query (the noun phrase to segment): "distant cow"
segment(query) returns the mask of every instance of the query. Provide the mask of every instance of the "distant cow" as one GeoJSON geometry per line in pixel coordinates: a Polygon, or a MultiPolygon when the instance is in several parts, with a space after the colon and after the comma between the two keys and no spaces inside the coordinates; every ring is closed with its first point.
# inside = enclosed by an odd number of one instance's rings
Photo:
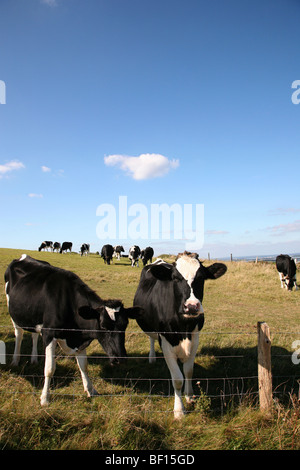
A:
{"type": "Polygon", "coordinates": [[[139,247],[135,245],[133,245],[129,250],[129,258],[131,261],[131,265],[132,267],[137,266],[139,266],[138,261],[139,257],[141,253],[141,251],[139,247]]]}
{"type": "Polygon", "coordinates": [[[193,367],[199,341],[199,333],[204,323],[204,312],[202,304],[205,279],[217,279],[226,272],[226,266],[221,263],[215,263],[205,268],[195,255],[187,252],[179,254],[174,264],[169,264],[158,258],[154,263],[143,268],[137,290],[134,299],[134,305],[142,307],[143,311],[137,322],[141,329],[150,336],[150,347],[149,362],[155,362],[154,340],[158,339],[171,375],[175,393],[174,414],[175,419],[180,418],[184,415],[184,407],[181,396],[181,391],[184,379],[177,361],[180,360],[183,364],[183,370],[185,378],[185,393],[187,401],[192,401],[193,394],[192,383],[193,367]]]}
{"type": "Polygon", "coordinates": [[[125,251],[123,247],[119,245],[114,247],[114,252],[113,256],[114,256],[119,260],[120,260],[121,254],[121,253],[125,251]]]}
{"type": "Polygon", "coordinates": [[[84,388],[88,396],[98,395],[87,374],[87,365],[86,348],[93,340],[97,339],[109,357],[111,363],[117,363],[126,356],[125,343],[125,332],[128,322],[128,318],[135,318],[141,309],[131,308],[125,309],[120,300],[103,300],[93,291],[74,273],[52,266],[48,263],[36,260],[23,254],[20,259],[12,261],[5,273],[5,289],[9,311],[15,330],[16,341],[13,359],[13,365],[17,365],[19,361],[23,330],[31,331],[35,337],[42,335],[45,351],[44,385],[41,397],[41,405],[47,405],[49,401],[49,393],[50,381],[55,371],[55,349],[57,342],[66,354],[75,356],[81,373],[84,388]]]}
{"type": "Polygon", "coordinates": [[[101,252],[101,256],[104,260],[104,263],[110,265],[113,256],[114,250],[113,246],[109,244],[107,244],[103,246],[101,252]]]}
{"type": "Polygon", "coordinates": [[[276,267],[279,274],[280,279],[281,283],[281,288],[285,288],[291,292],[294,286],[297,291],[298,287],[296,283],[296,265],[294,260],[288,255],[282,255],[282,254],[276,257],[276,267]]]}
{"type": "Polygon", "coordinates": [[[55,242],[53,246],[53,251],[57,251],[56,252],[60,251],[61,245],[59,242],[55,242]]]}
{"type": "Polygon", "coordinates": [[[141,258],[143,262],[143,265],[146,266],[149,260],[151,264],[152,263],[152,259],[154,255],[154,251],[152,247],[148,247],[141,251],[141,258]]]}
{"type": "Polygon", "coordinates": [[[71,254],[72,246],[72,242],[63,242],[60,250],[60,253],[67,252],[65,251],[69,250],[71,254]]]}
{"type": "Polygon", "coordinates": [[[50,248],[51,252],[53,249],[53,242],[51,241],[44,241],[44,243],[43,241],[38,249],[38,251],[45,250],[49,248],[50,248]]]}
{"type": "Polygon", "coordinates": [[[87,256],[89,254],[90,250],[90,245],[88,244],[83,243],[80,249],[80,252],[81,256],[85,255],[87,256]]]}

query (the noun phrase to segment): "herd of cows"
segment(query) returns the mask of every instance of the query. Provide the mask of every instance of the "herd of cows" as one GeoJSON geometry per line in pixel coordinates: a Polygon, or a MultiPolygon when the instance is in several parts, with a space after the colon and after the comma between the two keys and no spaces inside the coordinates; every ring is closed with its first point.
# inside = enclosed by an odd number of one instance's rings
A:
{"type": "MultiPolygon", "coordinates": [[[[182,386],[188,403],[193,399],[192,379],[194,363],[199,341],[199,335],[204,323],[204,311],[202,305],[205,281],[218,279],[227,272],[226,264],[217,262],[205,267],[199,259],[198,254],[187,252],[178,254],[174,263],[168,263],[161,259],[152,262],[153,250],[148,251],[150,264],[144,263],[132,306],[126,309],[120,299],[102,299],[92,290],[73,272],[52,266],[47,262],[37,260],[27,255],[11,262],[5,273],[5,290],[8,308],[15,331],[15,346],[12,365],[18,366],[24,329],[32,333],[32,346],[31,363],[37,362],[37,343],[39,335],[42,335],[45,351],[44,384],[40,401],[43,406],[49,403],[50,380],[55,371],[55,348],[58,343],[66,354],[75,356],[81,375],[84,389],[88,396],[98,395],[88,375],[86,348],[96,338],[113,364],[118,363],[126,358],[125,333],[129,318],[135,319],[138,325],[150,338],[149,363],[155,362],[154,341],[158,340],[171,376],[174,389],[174,418],[179,419],[184,416],[185,411],[182,399],[182,386]],[[183,363],[183,374],[177,362],[183,363]]],[[[297,289],[295,261],[287,255],[279,255],[276,260],[276,266],[280,276],[281,286],[289,290],[297,289]]],[[[108,262],[116,250],[108,244],[102,248],[101,256],[108,262]]],[[[128,256],[136,260],[141,254],[140,248],[133,246],[128,256]]]]}
{"type": "MultiPolygon", "coordinates": [[[[108,243],[102,247],[101,252],[101,256],[104,260],[105,264],[110,265],[114,256],[115,257],[120,260],[121,256],[128,257],[131,262],[131,266],[139,266],[139,258],[142,259],[144,267],[149,261],[151,262],[154,255],[154,251],[152,247],[147,247],[141,251],[140,246],[134,245],[129,249],[129,255],[121,255],[125,251],[122,245],[118,245],[114,247],[108,243]]],[[[55,251],[60,253],[71,252],[73,246],[72,242],[64,242],[61,244],[58,242],[47,241],[43,241],[39,247],[38,251],[46,250],[55,251]]],[[[83,243],[80,248],[79,252],[81,256],[90,254],[90,244],[83,243]]]]}

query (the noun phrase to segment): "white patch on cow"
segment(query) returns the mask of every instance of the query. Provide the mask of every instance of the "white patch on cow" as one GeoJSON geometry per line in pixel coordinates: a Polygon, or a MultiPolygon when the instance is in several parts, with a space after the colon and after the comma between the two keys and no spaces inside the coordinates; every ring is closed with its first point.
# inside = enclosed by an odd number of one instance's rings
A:
{"type": "Polygon", "coordinates": [[[113,309],[115,308],[112,308],[105,306],[105,308],[107,312],[111,319],[111,320],[116,321],[115,314],[117,312],[119,312],[120,308],[120,307],[113,309]]]}
{"type": "Polygon", "coordinates": [[[180,273],[187,281],[190,286],[191,286],[193,280],[194,280],[196,273],[200,266],[199,261],[196,259],[185,255],[181,257],[176,261],[176,267],[177,269],[180,273]]]}
{"type": "Polygon", "coordinates": [[[8,287],[8,280],[5,284],[5,292],[7,301],[7,305],[9,308],[9,302],[8,287]]]}
{"type": "Polygon", "coordinates": [[[179,360],[183,363],[187,362],[188,360],[196,354],[195,347],[197,351],[199,340],[199,334],[198,325],[194,331],[193,331],[191,339],[187,338],[183,339],[179,344],[179,345],[174,347],[175,353],[179,360]]]}
{"type": "Polygon", "coordinates": [[[19,261],[23,261],[27,256],[27,254],[23,254],[20,258],[19,261]]]}
{"type": "Polygon", "coordinates": [[[187,306],[192,304],[196,305],[199,314],[204,312],[202,305],[199,299],[196,298],[193,292],[192,283],[200,266],[199,262],[197,259],[184,255],[176,260],[176,267],[177,269],[187,282],[191,289],[190,297],[186,300],[185,305],[185,311],[184,315],[188,317],[189,316],[188,311],[189,310],[187,306]]]}
{"type": "Polygon", "coordinates": [[[43,329],[43,324],[40,324],[36,325],[35,329],[36,333],[41,333],[42,327],[43,329]]]}

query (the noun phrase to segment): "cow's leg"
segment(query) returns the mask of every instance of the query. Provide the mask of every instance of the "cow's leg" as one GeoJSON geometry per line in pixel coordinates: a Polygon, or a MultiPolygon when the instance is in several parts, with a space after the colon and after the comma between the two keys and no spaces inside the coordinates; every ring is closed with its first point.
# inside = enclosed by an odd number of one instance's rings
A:
{"type": "Polygon", "coordinates": [[[58,340],[59,344],[64,352],[69,355],[76,356],[77,363],[81,374],[84,390],[86,391],[88,396],[95,396],[99,393],[93,388],[92,383],[88,376],[87,371],[87,358],[85,349],[79,352],[77,349],[73,349],[68,346],[66,340],[58,340]]]}
{"type": "Polygon", "coordinates": [[[48,345],[45,350],[45,354],[44,381],[44,385],[41,396],[40,400],[43,407],[49,404],[49,395],[50,383],[55,371],[56,366],[55,357],[55,352],[57,341],[56,339],[53,339],[48,345]]]}
{"type": "Polygon", "coordinates": [[[294,280],[295,290],[298,290],[299,288],[297,284],[296,274],[293,279],[294,280]]]}
{"type": "Polygon", "coordinates": [[[181,392],[184,380],[181,371],[177,362],[177,357],[174,352],[174,348],[167,341],[163,336],[162,338],[161,345],[164,356],[172,378],[172,382],[174,389],[175,398],[174,403],[174,419],[181,419],[184,415],[185,409],[182,401],[181,392]]]}
{"type": "Polygon", "coordinates": [[[284,277],[283,273],[280,273],[279,271],[279,276],[281,284],[281,288],[284,288],[284,277]]]}
{"type": "Polygon", "coordinates": [[[185,386],[184,391],[187,402],[189,403],[193,401],[193,394],[192,381],[194,365],[196,355],[199,343],[199,332],[194,332],[192,335],[191,345],[190,352],[188,359],[184,362],[183,367],[184,374],[185,378],[185,386]]]}
{"type": "Polygon", "coordinates": [[[149,359],[149,363],[155,363],[156,361],[155,343],[155,339],[152,337],[150,337],[150,346],[149,359]]]}
{"type": "Polygon", "coordinates": [[[38,355],[37,348],[39,333],[32,333],[32,348],[31,359],[31,363],[34,364],[38,363],[38,355]]]}
{"type": "Polygon", "coordinates": [[[97,391],[94,389],[91,381],[87,373],[87,361],[86,350],[84,350],[79,353],[77,353],[76,358],[78,366],[79,367],[83,383],[83,386],[85,391],[89,397],[99,395],[97,391]]]}
{"type": "Polygon", "coordinates": [[[23,336],[24,332],[23,329],[16,325],[14,321],[12,320],[13,326],[14,324],[15,338],[15,345],[13,357],[11,365],[13,366],[17,366],[19,362],[20,358],[20,353],[23,336]]]}

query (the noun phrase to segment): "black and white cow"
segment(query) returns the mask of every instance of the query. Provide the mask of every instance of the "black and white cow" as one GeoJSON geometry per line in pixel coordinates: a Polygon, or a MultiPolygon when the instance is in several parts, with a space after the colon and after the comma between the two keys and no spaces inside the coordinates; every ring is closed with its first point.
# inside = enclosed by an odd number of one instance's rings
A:
{"type": "Polygon", "coordinates": [[[143,265],[146,266],[149,260],[151,264],[152,263],[152,259],[154,255],[154,251],[152,247],[146,247],[145,249],[141,251],[141,258],[143,262],[143,265]]]}
{"type": "Polygon", "coordinates": [[[187,401],[191,401],[193,394],[192,383],[193,367],[199,341],[199,333],[204,323],[204,312],[202,303],[205,279],[217,279],[226,272],[226,265],[219,263],[215,263],[208,267],[203,266],[196,255],[187,252],[179,254],[174,264],[169,264],[160,259],[143,268],[138,288],[134,300],[134,305],[142,307],[143,311],[137,322],[141,329],[150,336],[150,347],[149,362],[155,362],[154,340],[158,339],[171,375],[175,393],[174,418],[181,418],[184,414],[184,407],[181,396],[181,391],[185,376],[185,393],[187,401]],[[184,378],[178,364],[178,359],[183,363],[184,378]]]}
{"type": "Polygon", "coordinates": [[[121,254],[121,253],[125,251],[123,247],[124,246],[119,245],[114,247],[114,251],[113,256],[117,258],[119,260],[120,260],[121,254]]]}
{"type": "MultiPolygon", "coordinates": [[[[23,254],[20,259],[12,261],[5,273],[5,289],[9,311],[15,330],[16,339],[13,360],[13,365],[17,365],[19,361],[23,330],[31,331],[35,340],[41,333],[45,349],[44,387],[41,396],[41,405],[47,405],[49,401],[49,391],[50,381],[55,371],[55,348],[58,343],[66,354],[75,356],[81,373],[84,389],[89,397],[97,394],[87,374],[87,363],[86,348],[96,338],[108,356],[112,364],[117,363],[126,356],[125,343],[125,330],[127,326],[129,317],[136,317],[140,310],[133,308],[125,309],[120,300],[103,300],[93,291],[74,273],[52,266],[48,263],[36,260],[23,254]]],[[[36,360],[36,350],[34,350],[32,359],[36,360]]]]}
{"type": "Polygon", "coordinates": [[[133,245],[129,250],[129,258],[131,261],[131,265],[132,267],[137,266],[139,266],[138,260],[140,256],[141,252],[139,246],[133,245]]]}
{"type": "Polygon", "coordinates": [[[45,250],[49,248],[50,248],[51,251],[53,251],[53,242],[51,241],[44,241],[44,243],[43,241],[38,249],[38,251],[45,250]]]}
{"type": "Polygon", "coordinates": [[[104,263],[110,265],[113,256],[114,250],[113,246],[109,244],[107,244],[103,246],[101,250],[101,256],[104,260],[104,263]]]}
{"type": "Polygon", "coordinates": [[[61,244],[58,242],[54,242],[53,249],[53,251],[57,251],[56,252],[60,251],[61,247],[61,244]]]}
{"type": "Polygon", "coordinates": [[[81,256],[85,255],[87,256],[89,254],[90,250],[90,244],[83,243],[80,249],[80,252],[81,256]]]}
{"type": "Polygon", "coordinates": [[[296,284],[296,264],[294,260],[288,255],[282,255],[282,254],[276,257],[276,267],[279,274],[280,279],[281,283],[281,288],[285,288],[291,292],[294,286],[297,291],[299,286],[296,284]]]}
{"type": "Polygon", "coordinates": [[[72,242],[63,242],[60,250],[60,253],[67,252],[67,250],[69,250],[71,254],[72,246],[72,242]]]}

